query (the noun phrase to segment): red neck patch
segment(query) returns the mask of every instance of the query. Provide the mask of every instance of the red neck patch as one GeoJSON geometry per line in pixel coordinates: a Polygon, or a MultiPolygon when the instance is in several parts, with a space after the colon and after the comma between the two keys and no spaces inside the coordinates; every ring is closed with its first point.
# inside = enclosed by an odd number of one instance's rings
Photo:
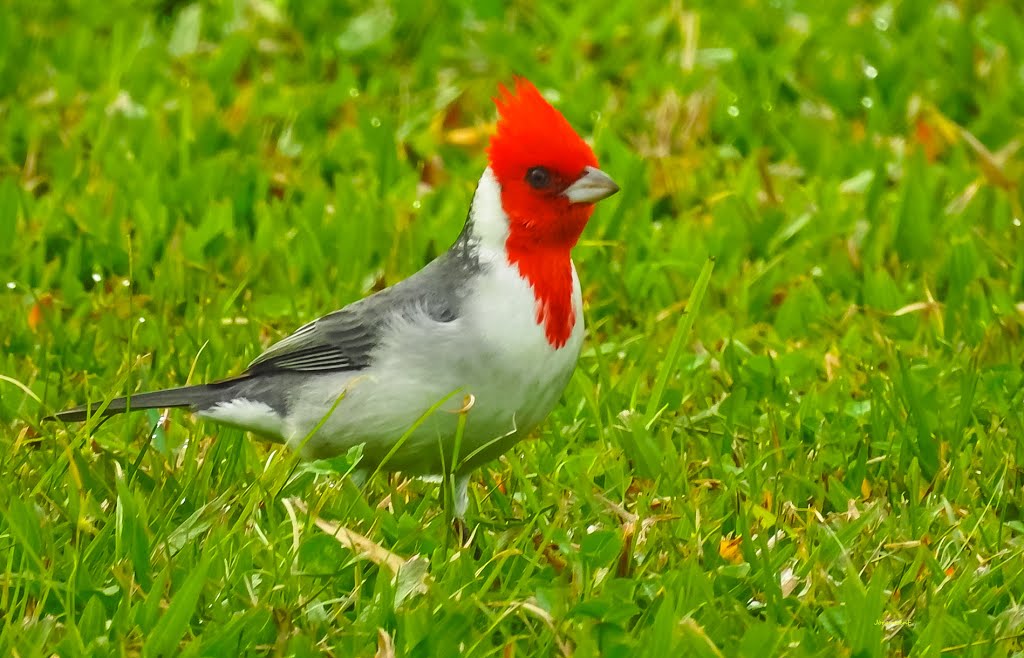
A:
{"type": "Polygon", "coordinates": [[[522,181],[514,181],[501,189],[501,201],[509,221],[509,231],[505,246],[508,260],[530,284],[536,301],[536,323],[544,327],[548,342],[557,350],[568,342],[575,324],[576,316],[573,306],[573,287],[571,253],[591,215],[594,207],[590,204],[571,204],[564,197],[533,194],[522,181]]]}
{"type": "Polygon", "coordinates": [[[550,345],[556,349],[564,347],[571,335],[576,319],[573,304],[573,286],[570,247],[558,246],[540,247],[521,237],[517,238],[517,232],[510,232],[506,245],[508,260],[530,284],[536,301],[536,323],[544,327],[546,337],[550,345]]]}

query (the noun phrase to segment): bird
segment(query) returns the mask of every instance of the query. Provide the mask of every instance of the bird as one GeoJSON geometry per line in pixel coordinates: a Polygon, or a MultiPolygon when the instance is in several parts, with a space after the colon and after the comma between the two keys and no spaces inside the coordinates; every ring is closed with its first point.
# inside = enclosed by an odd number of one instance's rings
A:
{"type": "Polygon", "coordinates": [[[449,249],[408,278],[306,324],[259,355],[244,372],[221,381],[139,393],[67,409],[45,419],[74,422],[152,408],[187,408],[200,417],[286,444],[307,459],[329,458],[362,444],[360,476],[380,470],[418,476],[448,476],[454,483],[454,517],[465,518],[470,473],[500,456],[539,425],[558,403],[577,365],[585,335],[581,286],[571,255],[598,202],[620,191],[617,183],[599,168],[593,149],[526,78],[516,76],[511,87],[499,83],[495,103],[498,119],[486,151],[488,162],[476,186],[463,229],[449,249]]]}

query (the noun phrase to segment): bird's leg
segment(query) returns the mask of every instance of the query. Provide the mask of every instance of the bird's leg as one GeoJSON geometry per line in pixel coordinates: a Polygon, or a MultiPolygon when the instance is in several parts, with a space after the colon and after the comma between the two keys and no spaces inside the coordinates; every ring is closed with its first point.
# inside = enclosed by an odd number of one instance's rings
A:
{"type": "Polygon", "coordinates": [[[445,481],[445,500],[449,498],[448,494],[450,491],[454,514],[452,521],[455,532],[461,546],[465,545],[468,538],[468,530],[465,525],[464,517],[468,506],[468,494],[469,472],[459,473],[462,443],[469,412],[475,404],[475,396],[471,393],[465,393],[462,406],[453,413],[458,413],[458,421],[451,458],[451,466],[445,481]]]}
{"type": "Polygon", "coordinates": [[[460,546],[466,546],[471,538],[471,533],[465,522],[465,516],[468,506],[468,495],[469,473],[456,475],[453,484],[452,499],[454,515],[452,521],[452,527],[460,546]]]}
{"type": "Polygon", "coordinates": [[[456,477],[454,484],[454,508],[455,518],[464,520],[465,514],[468,508],[468,494],[469,474],[461,474],[456,477]]]}

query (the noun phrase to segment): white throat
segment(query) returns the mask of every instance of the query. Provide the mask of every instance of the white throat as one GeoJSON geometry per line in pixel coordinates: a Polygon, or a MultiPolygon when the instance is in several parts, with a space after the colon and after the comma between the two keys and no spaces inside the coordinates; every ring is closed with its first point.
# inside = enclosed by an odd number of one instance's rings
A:
{"type": "Polygon", "coordinates": [[[490,167],[487,167],[480,178],[471,207],[470,216],[472,237],[483,251],[504,253],[509,231],[509,219],[503,208],[501,200],[501,188],[490,167]]]}

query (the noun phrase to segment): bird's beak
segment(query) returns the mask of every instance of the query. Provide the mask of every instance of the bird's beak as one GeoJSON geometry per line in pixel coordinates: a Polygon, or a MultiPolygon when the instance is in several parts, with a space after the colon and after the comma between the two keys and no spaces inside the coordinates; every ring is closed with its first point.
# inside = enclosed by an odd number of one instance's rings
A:
{"type": "Polygon", "coordinates": [[[570,185],[562,194],[572,203],[593,203],[613,195],[621,189],[607,174],[597,168],[588,166],[584,171],[583,175],[570,185]]]}

